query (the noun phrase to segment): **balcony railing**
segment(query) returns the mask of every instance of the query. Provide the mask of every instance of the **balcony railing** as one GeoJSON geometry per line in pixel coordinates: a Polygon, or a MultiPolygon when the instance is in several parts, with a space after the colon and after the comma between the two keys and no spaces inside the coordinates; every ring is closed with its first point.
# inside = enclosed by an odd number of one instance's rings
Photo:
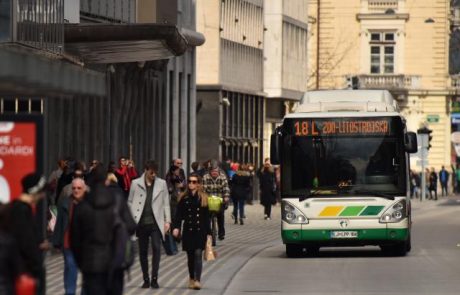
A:
{"type": "Polygon", "coordinates": [[[138,0],[80,0],[80,12],[89,16],[93,16],[97,18],[101,18],[113,22],[128,23],[132,23],[136,22],[137,4],[138,0]]]}
{"type": "MultiPolygon", "coordinates": [[[[357,75],[358,81],[358,87],[361,89],[377,89],[400,90],[411,90],[420,88],[420,83],[421,77],[414,75],[357,75]]],[[[350,76],[346,78],[349,80],[350,76]]]]}
{"type": "Polygon", "coordinates": [[[371,11],[385,11],[388,9],[398,10],[398,1],[400,0],[368,0],[368,10],[371,11]]]}
{"type": "Polygon", "coordinates": [[[48,0],[44,1],[32,0],[10,0],[10,7],[12,7],[12,13],[16,13],[15,17],[11,19],[12,36],[11,41],[25,44],[29,46],[59,54],[63,52],[64,36],[64,0],[48,0]]]}

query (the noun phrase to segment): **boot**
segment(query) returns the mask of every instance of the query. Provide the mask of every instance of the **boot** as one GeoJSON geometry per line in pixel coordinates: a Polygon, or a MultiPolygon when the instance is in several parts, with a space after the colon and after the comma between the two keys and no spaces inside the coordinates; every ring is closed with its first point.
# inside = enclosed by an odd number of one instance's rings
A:
{"type": "Polygon", "coordinates": [[[238,221],[235,217],[234,224],[238,224],[238,221]]]}
{"type": "Polygon", "coordinates": [[[195,285],[195,280],[190,278],[189,280],[188,287],[190,289],[194,289],[195,285]]]}
{"type": "Polygon", "coordinates": [[[142,286],[140,287],[143,288],[145,289],[150,287],[150,280],[148,279],[146,280],[144,280],[144,282],[142,286]]]}
{"type": "Polygon", "coordinates": [[[192,289],[196,290],[200,290],[201,288],[201,286],[200,281],[195,281],[194,288],[192,289]]]}
{"type": "Polygon", "coordinates": [[[240,225],[244,225],[244,222],[242,218],[240,218],[239,221],[240,221],[240,225]]]}
{"type": "Polygon", "coordinates": [[[157,281],[157,278],[152,278],[150,287],[153,289],[158,289],[159,287],[159,285],[157,281]]]}

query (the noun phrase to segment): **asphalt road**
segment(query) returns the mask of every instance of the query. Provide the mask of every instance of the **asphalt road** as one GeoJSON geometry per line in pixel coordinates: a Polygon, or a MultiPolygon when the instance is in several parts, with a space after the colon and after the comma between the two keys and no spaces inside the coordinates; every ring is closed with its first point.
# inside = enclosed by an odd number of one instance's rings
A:
{"type": "Polygon", "coordinates": [[[378,247],[338,248],[327,248],[321,249],[319,256],[312,258],[298,258],[290,259],[285,257],[283,244],[279,243],[262,251],[247,262],[232,280],[225,290],[223,294],[312,294],[319,295],[334,294],[372,295],[405,294],[456,295],[460,294],[460,198],[448,197],[436,202],[428,201],[421,203],[417,200],[413,202],[413,214],[412,251],[405,257],[384,257],[378,247]]]}

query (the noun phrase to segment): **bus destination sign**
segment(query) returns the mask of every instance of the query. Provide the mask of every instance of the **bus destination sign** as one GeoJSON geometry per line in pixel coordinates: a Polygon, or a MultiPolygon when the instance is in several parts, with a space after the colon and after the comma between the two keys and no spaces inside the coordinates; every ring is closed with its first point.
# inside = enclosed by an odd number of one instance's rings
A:
{"type": "Polygon", "coordinates": [[[362,118],[352,119],[348,118],[340,119],[335,118],[333,119],[297,119],[292,122],[292,131],[295,136],[330,136],[375,135],[390,135],[390,120],[386,118],[371,118],[373,119],[362,118]]]}

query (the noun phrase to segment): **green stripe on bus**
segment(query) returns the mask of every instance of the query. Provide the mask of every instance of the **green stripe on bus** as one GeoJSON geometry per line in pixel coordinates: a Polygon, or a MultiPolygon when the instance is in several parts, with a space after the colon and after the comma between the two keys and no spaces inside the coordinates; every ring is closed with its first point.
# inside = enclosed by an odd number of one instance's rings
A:
{"type": "Polygon", "coordinates": [[[361,211],[363,210],[364,206],[348,206],[341,212],[339,216],[358,216],[361,211]]]}
{"type": "Polygon", "coordinates": [[[367,206],[365,210],[358,216],[372,216],[377,215],[383,210],[384,206],[367,206]]]}

